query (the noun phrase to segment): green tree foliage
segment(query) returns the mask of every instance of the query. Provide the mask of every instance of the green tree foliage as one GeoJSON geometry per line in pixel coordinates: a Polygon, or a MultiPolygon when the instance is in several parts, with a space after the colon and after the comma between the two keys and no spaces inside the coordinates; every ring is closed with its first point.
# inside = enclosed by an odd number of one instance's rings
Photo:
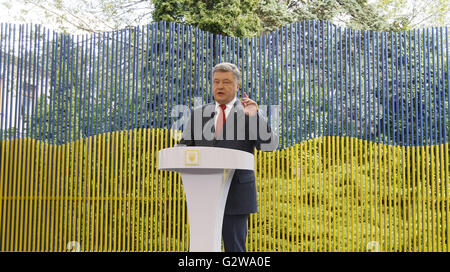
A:
{"type": "Polygon", "coordinates": [[[232,36],[242,37],[274,31],[284,25],[294,22],[306,20],[318,20],[329,21],[338,25],[356,29],[379,31],[399,31],[408,30],[418,26],[437,25],[445,25],[446,19],[450,14],[450,6],[447,0],[440,0],[438,5],[425,5],[423,1],[419,1],[413,6],[411,11],[406,1],[390,0],[371,1],[367,0],[293,0],[284,1],[276,0],[215,1],[207,0],[198,1],[186,0],[180,1],[170,0],[153,0],[154,5],[153,16],[154,21],[161,20],[189,24],[211,33],[232,36]]]}
{"type": "Polygon", "coordinates": [[[289,6],[285,3],[281,1],[273,0],[267,0],[258,2],[257,13],[261,23],[260,33],[272,32],[287,24],[291,22],[296,21],[296,15],[293,11],[289,9],[289,6]]]}
{"type": "Polygon", "coordinates": [[[257,34],[261,28],[260,20],[257,14],[258,0],[222,0],[218,1],[210,0],[195,1],[191,0],[185,0],[181,1],[171,0],[167,1],[163,0],[154,0],[155,8],[153,12],[153,19],[156,21],[168,21],[188,24],[206,31],[217,34],[242,37],[247,36],[253,36],[257,34]]]}

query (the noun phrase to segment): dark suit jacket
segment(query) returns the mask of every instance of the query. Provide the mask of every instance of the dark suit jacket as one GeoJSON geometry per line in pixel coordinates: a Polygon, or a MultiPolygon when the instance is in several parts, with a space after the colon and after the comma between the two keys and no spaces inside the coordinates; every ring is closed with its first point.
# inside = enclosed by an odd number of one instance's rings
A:
{"type": "MultiPolygon", "coordinates": [[[[215,109],[215,103],[211,103],[194,109],[189,120],[184,124],[182,140],[178,144],[184,144],[188,146],[207,146],[220,147],[241,150],[254,154],[254,149],[269,151],[276,149],[278,146],[278,137],[272,131],[266,120],[258,113],[258,115],[250,117],[244,114],[243,109],[239,100],[237,100],[227,117],[225,125],[222,130],[222,137],[214,137],[215,129],[214,121],[215,109]],[[201,126],[197,125],[201,122],[201,126]]],[[[225,209],[225,214],[247,214],[257,212],[256,188],[254,171],[250,170],[235,170],[231,183],[225,209]]]]}

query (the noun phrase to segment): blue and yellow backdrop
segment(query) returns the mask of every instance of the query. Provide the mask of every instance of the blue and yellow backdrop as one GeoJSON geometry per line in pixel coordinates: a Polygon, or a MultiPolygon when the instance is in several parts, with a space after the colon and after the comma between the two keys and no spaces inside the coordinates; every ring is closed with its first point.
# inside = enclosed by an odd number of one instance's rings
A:
{"type": "Polygon", "coordinates": [[[0,24],[0,251],[188,251],[188,220],[182,182],[176,173],[157,170],[158,150],[175,145],[180,133],[184,110],[211,101],[211,68],[220,61],[237,63],[242,72],[242,89],[264,109],[274,129],[280,136],[279,150],[271,152],[256,152],[255,162],[259,211],[249,219],[248,251],[448,251],[450,232],[450,168],[449,51],[448,28],[432,28],[393,33],[352,30],[321,21],[302,21],[257,37],[239,38],[214,35],[186,25],[160,22],[119,31],[81,35],[60,34],[39,25],[0,24]]]}

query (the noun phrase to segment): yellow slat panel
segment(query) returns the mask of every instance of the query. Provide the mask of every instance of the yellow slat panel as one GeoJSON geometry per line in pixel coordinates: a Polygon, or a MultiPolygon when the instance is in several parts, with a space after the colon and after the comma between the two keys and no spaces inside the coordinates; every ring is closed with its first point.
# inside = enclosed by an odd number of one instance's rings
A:
{"type": "Polygon", "coordinates": [[[412,242],[411,238],[412,238],[411,234],[414,227],[415,226],[411,223],[413,222],[411,215],[412,208],[411,205],[411,183],[413,179],[412,178],[410,170],[411,170],[410,166],[411,158],[411,148],[410,146],[406,146],[406,151],[405,149],[406,156],[405,160],[406,164],[406,177],[405,179],[407,183],[406,193],[405,194],[407,199],[408,205],[407,203],[408,212],[406,218],[407,219],[406,228],[408,234],[408,238],[407,243],[408,247],[404,249],[410,253],[412,250],[412,242]]]}
{"type": "Polygon", "coordinates": [[[105,162],[106,158],[105,154],[107,154],[105,144],[108,136],[108,133],[102,134],[99,138],[101,142],[101,148],[99,153],[100,157],[99,162],[100,163],[98,171],[100,178],[97,184],[100,187],[98,191],[100,195],[100,203],[97,207],[97,225],[100,224],[97,228],[99,235],[96,242],[96,251],[103,251],[103,246],[104,240],[103,240],[106,234],[105,229],[106,220],[108,215],[107,211],[105,208],[106,204],[104,199],[105,195],[105,178],[107,170],[106,171],[106,166],[105,162]]]}
{"type": "Polygon", "coordinates": [[[113,133],[106,133],[105,137],[106,139],[106,146],[104,182],[104,209],[100,212],[104,214],[104,222],[103,233],[104,231],[103,240],[101,244],[101,251],[105,251],[109,248],[111,248],[112,232],[112,224],[111,226],[112,218],[113,207],[112,203],[113,199],[111,189],[114,185],[115,180],[111,173],[114,169],[112,165],[114,158],[113,151],[111,145],[114,142],[113,137],[113,133]]]}
{"type": "MultiPolygon", "coordinates": [[[[348,238],[351,243],[351,251],[354,252],[356,251],[357,239],[353,239],[354,236],[358,237],[359,232],[357,227],[354,229],[355,224],[355,220],[354,215],[355,215],[355,209],[354,205],[355,195],[354,196],[355,190],[355,181],[353,160],[354,148],[354,144],[355,138],[346,137],[347,143],[346,147],[347,147],[346,153],[347,155],[346,159],[349,166],[350,171],[350,192],[348,195],[350,202],[349,208],[352,209],[348,212],[351,217],[350,223],[351,225],[347,227],[350,231],[348,238]]],[[[367,154],[367,150],[365,150],[365,155],[367,154]]],[[[360,145],[360,150],[363,149],[360,145]]]]}
{"type": "MultiPolygon", "coordinates": [[[[332,184],[336,184],[336,171],[334,171],[335,168],[337,164],[336,161],[336,155],[337,153],[335,149],[336,145],[336,138],[335,136],[331,136],[331,150],[332,160],[330,164],[332,168],[331,182],[332,184]]],[[[333,209],[333,223],[331,227],[332,227],[332,237],[333,237],[331,245],[331,251],[335,251],[337,250],[336,241],[337,237],[336,232],[337,225],[336,224],[337,221],[336,216],[336,212],[337,208],[333,209]]],[[[331,185],[333,198],[332,200],[333,206],[336,200],[336,187],[331,185]]]]}
{"type": "MultiPolygon", "coordinates": [[[[144,131],[144,142],[143,140],[145,153],[144,152],[145,162],[145,167],[144,173],[146,173],[145,184],[145,214],[143,226],[144,241],[145,241],[143,250],[148,252],[149,236],[148,237],[149,230],[149,206],[150,208],[149,201],[150,179],[150,171],[151,171],[149,166],[153,164],[152,163],[150,157],[151,154],[150,147],[151,142],[150,142],[145,139],[151,139],[150,132],[147,128],[144,131]]],[[[179,248],[178,251],[180,251],[179,248]]]]}
{"type": "MultiPolygon", "coordinates": [[[[411,192],[412,194],[412,206],[413,212],[411,217],[412,223],[416,226],[416,225],[418,221],[418,203],[417,193],[418,175],[418,170],[416,167],[416,160],[417,148],[412,146],[410,150],[411,154],[411,161],[412,165],[411,168],[413,169],[411,181],[413,182],[412,184],[414,185],[411,192]]],[[[412,244],[412,251],[417,251],[417,245],[418,239],[413,239],[412,244]]],[[[418,237],[418,229],[417,227],[413,227],[412,228],[412,237],[418,237]]]]}
{"type": "Polygon", "coordinates": [[[156,251],[153,246],[154,244],[153,238],[154,228],[154,224],[153,220],[154,216],[154,191],[155,183],[154,185],[155,175],[156,160],[155,151],[156,145],[154,144],[156,140],[157,135],[155,130],[152,130],[151,133],[151,184],[150,182],[151,193],[150,197],[152,201],[151,201],[149,209],[150,209],[150,219],[148,220],[152,220],[149,227],[150,231],[150,236],[149,240],[150,246],[150,251],[156,251]]]}
{"type": "Polygon", "coordinates": [[[7,197],[10,190],[8,190],[10,182],[8,182],[9,178],[9,153],[11,142],[9,141],[4,141],[0,144],[2,145],[2,150],[6,151],[1,153],[1,178],[0,185],[1,183],[0,192],[0,211],[4,217],[0,225],[2,235],[1,236],[1,243],[0,248],[2,252],[7,250],[7,245],[6,241],[7,239],[6,233],[8,228],[6,224],[7,220],[6,212],[8,207],[8,201],[7,197]]]}
{"type": "Polygon", "coordinates": [[[438,186],[439,184],[437,195],[438,207],[437,218],[439,226],[438,227],[439,234],[438,237],[439,237],[438,244],[438,251],[441,252],[445,249],[444,238],[445,233],[444,231],[444,227],[443,227],[445,223],[444,218],[443,207],[444,207],[443,203],[444,187],[445,182],[444,164],[443,160],[444,154],[443,146],[442,144],[438,146],[437,145],[438,154],[437,159],[439,167],[439,173],[438,177],[439,181],[438,186]]]}
{"type": "Polygon", "coordinates": [[[70,159],[66,169],[66,187],[65,191],[66,205],[65,204],[66,209],[64,219],[64,226],[67,226],[67,228],[63,228],[66,230],[65,241],[63,242],[63,246],[68,244],[71,241],[75,241],[74,237],[72,237],[72,229],[73,215],[72,211],[75,198],[74,187],[74,180],[75,174],[74,169],[78,163],[75,161],[77,150],[76,152],[77,145],[76,141],[72,141],[74,142],[69,143],[70,149],[69,147],[70,153],[70,159]]]}
{"type": "Polygon", "coordinates": [[[132,131],[132,136],[133,140],[132,142],[133,150],[132,155],[133,153],[133,158],[131,162],[133,171],[132,178],[133,176],[132,181],[129,186],[130,190],[132,185],[131,199],[132,203],[131,208],[131,220],[132,218],[131,225],[131,251],[135,251],[136,231],[135,233],[136,217],[136,205],[135,207],[136,201],[136,185],[138,177],[136,169],[137,165],[137,131],[136,129],[132,131]]]}
{"type": "MultiPolygon", "coordinates": [[[[385,145],[349,137],[330,136],[306,141],[285,149],[272,152],[256,151],[255,156],[256,180],[258,196],[258,213],[251,215],[249,222],[248,251],[367,251],[373,241],[384,251],[446,251],[449,225],[448,218],[449,213],[447,188],[443,186],[449,182],[449,155],[448,144],[418,147],[385,145]]],[[[188,229],[183,188],[179,174],[157,171],[157,152],[163,148],[173,146],[176,132],[160,129],[140,129],[99,135],[57,146],[30,139],[17,139],[2,142],[0,173],[1,251],[64,251],[69,241],[80,242],[81,250],[118,251],[183,251],[188,249],[188,229]]]]}
{"type": "Polygon", "coordinates": [[[114,182],[113,191],[112,195],[114,196],[114,208],[112,212],[111,221],[114,216],[115,220],[110,224],[113,224],[112,237],[109,246],[109,250],[112,251],[117,252],[117,240],[120,239],[120,236],[118,237],[120,225],[120,208],[118,211],[118,191],[119,187],[118,186],[120,182],[119,166],[120,156],[119,150],[121,150],[120,140],[120,136],[121,132],[115,132],[112,136],[114,140],[113,148],[114,146],[114,182]]]}
{"type": "MultiPolygon", "coordinates": [[[[6,157],[7,152],[7,144],[9,144],[5,141],[2,141],[0,144],[2,152],[1,151],[0,158],[0,215],[4,215],[5,213],[4,207],[5,209],[6,190],[3,189],[5,182],[6,178],[5,177],[6,167],[5,167],[7,155],[6,157]]],[[[0,246],[0,250],[3,251],[5,250],[4,246],[5,242],[4,239],[5,241],[4,233],[5,235],[5,229],[4,225],[6,220],[2,220],[1,224],[0,225],[0,231],[2,234],[0,246]]]]}
{"type": "MultiPolygon", "coordinates": [[[[18,222],[17,218],[21,215],[17,214],[16,204],[18,207],[20,199],[18,196],[18,190],[15,190],[18,186],[17,182],[14,182],[12,195],[13,195],[15,199],[16,200],[11,203],[13,203],[12,208],[13,211],[11,219],[12,221],[12,227],[11,232],[12,238],[14,241],[13,248],[14,252],[18,250],[18,238],[17,236],[18,222]]],[[[13,157],[14,159],[13,163],[14,175],[13,180],[19,180],[19,170],[20,172],[18,160],[19,154],[19,153],[22,149],[18,142],[17,138],[14,142],[14,153],[13,157]]]]}
{"type": "MultiPolygon", "coordinates": [[[[126,234],[123,224],[122,215],[123,213],[122,206],[124,202],[123,200],[124,196],[123,194],[124,190],[123,191],[124,177],[124,163],[125,159],[123,157],[124,148],[126,148],[126,144],[125,143],[126,137],[124,137],[125,132],[121,131],[120,132],[120,147],[119,152],[120,160],[119,158],[120,163],[119,170],[119,178],[118,193],[119,197],[118,218],[119,220],[117,224],[118,226],[118,239],[115,251],[123,251],[124,249],[124,244],[123,244],[125,240],[124,238],[125,232],[126,234]]],[[[126,168],[126,163],[125,166],[126,168]]]]}
{"type": "MultiPolygon", "coordinates": [[[[449,240],[450,225],[449,218],[449,204],[448,206],[449,200],[450,200],[448,191],[446,185],[444,190],[443,199],[445,200],[445,204],[446,210],[444,208],[443,213],[444,218],[445,216],[445,223],[443,223],[443,228],[447,229],[446,230],[445,232],[446,236],[442,238],[446,241],[450,241],[449,240]]],[[[445,143],[444,146],[444,161],[445,175],[444,184],[447,184],[450,180],[450,164],[449,166],[450,156],[449,150],[448,148],[449,144],[445,143]]],[[[450,250],[449,246],[447,242],[445,246],[445,252],[447,252],[450,250]]]]}
{"type": "MultiPolygon", "coordinates": [[[[35,165],[38,161],[37,157],[39,153],[37,150],[38,146],[38,142],[31,138],[31,145],[30,170],[30,194],[29,192],[30,198],[30,206],[29,210],[31,214],[29,218],[28,225],[29,227],[27,235],[27,243],[28,245],[26,251],[35,251],[35,243],[36,239],[35,235],[36,231],[37,203],[38,199],[37,194],[37,175],[38,169],[35,165]]],[[[1,188],[0,190],[0,197],[1,195],[1,188]]],[[[0,212],[1,210],[1,203],[0,205],[0,212]]]]}
{"type": "Polygon", "coordinates": [[[80,223],[82,227],[82,230],[79,236],[81,244],[81,250],[86,252],[87,248],[86,234],[87,228],[86,224],[87,214],[87,197],[86,199],[87,193],[87,174],[88,172],[87,165],[89,165],[87,161],[88,159],[88,141],[90,140],[84,140],[83,138],[82,142],[82,146],[83,150],[82,153],[84,158],[83,169],[84,169],[83,174],[84,177],[82,186],[81,187],[81,193],[84,197],[83,196],[82,206],[84,211],[82,215],[80,223]],[[83,233],[83,238],[81,238],[81,233],[83,233]]]}
{"type": "Polygon", "coordinates": [[[63,191],[65,180],[64,170],[67,164],[65,159],[66,155],[66,145],[62,145],[57,152],[61,154],[59,158],[59,171],[57,174],[58,178],[57,179],[57,195],[58,202],[57,211],[58,233],[58,238],[57,251],[63,251],[63,226],[62,224],[64,215],[62,214],[64,211],[64,202],[63,191]]]}
{"type": "Polygon", "coordinates": [[[30,148],[31,141],[27,137],[24,141],[25,149],[24,154],[26,159],[22,160],[22,166],[24,167],[22,179],[22,182],[24,186],[22,189],[22,195],[23,201],[21,205],[21,213],[22,217],[20,229],[21,235],[21,239],[20,244],[19,251],[29,250],[27,246],[28,243],[27,238],[29,222],[28,221],[28,210],[29,212],[28,205],[30,201],[28,197],[29,195],[30,175],[30,171],[31,165],[28,163],[33,160],[30,157],[31,146],[30,148]],[[27,199],[24,198],[27,197],[27,199]]]}

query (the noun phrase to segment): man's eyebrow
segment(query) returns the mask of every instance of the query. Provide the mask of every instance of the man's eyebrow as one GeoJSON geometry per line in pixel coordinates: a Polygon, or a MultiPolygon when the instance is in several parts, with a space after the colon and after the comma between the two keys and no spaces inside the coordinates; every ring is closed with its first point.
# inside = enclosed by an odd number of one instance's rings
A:
{"type": "MultiPolygon", "coordinates": [[[[222,81],[226,82],[230,82],[232,81],[228,79],[224,79],[222,81]]],[[[220,81],[220,79],[213,79],[213,81],[220,81]]]]}

